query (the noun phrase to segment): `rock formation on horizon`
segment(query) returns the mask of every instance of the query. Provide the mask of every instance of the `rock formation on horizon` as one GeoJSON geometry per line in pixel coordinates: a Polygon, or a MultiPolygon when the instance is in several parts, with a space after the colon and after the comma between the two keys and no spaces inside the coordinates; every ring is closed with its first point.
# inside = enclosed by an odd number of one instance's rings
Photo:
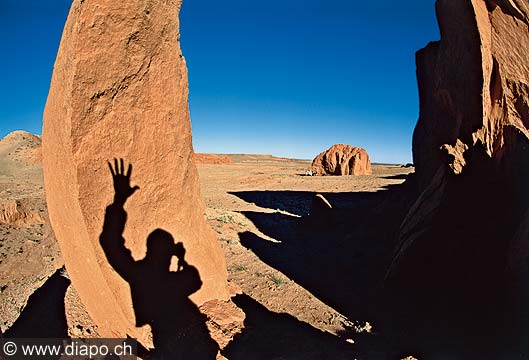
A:
{"type": "Polygon", "coordinates": [[[311,167],[311,171],[316,175],[335,175],[339,176],[348,175],[368,175],[372,174],[371,164],[369,156],[365,150],[361,148],[342,144],[335,144],[327,150],[319,154],[313,161],[311,167]]]}
{"type": "Polygon", "coordinates": [[[203,286],[190,298],[199,305],[213,299],[226,299],[228,295],[225,260],[219,244],[204,217],[205,207],[200,195],[198,173],[194,162],[188,104],[188,81],[186,64],[180,49],[179,14],[181,0],[158,1],[138,0],[124,2],[107,0],[74,0],[64,30],[56,61],[44,115],[43,136],[43,166],[47,201],[51,223],[59,243],[72,282],[102,337],[123,337],[129,335],[143,341],[149,337],[149,329],[136,328],[129,285],[110,266],[98,241],[102,228],[105,208],[113,199],[113,185],[107,162],[113,158],[123,158],[134,167],[131,182],[140,188],[125,205],[128,217],[124,235],[126,246],[137,261],[145,256],[147,235],[159,227],[170,233],[176,242],[182,242],[186,250],[186,261],[198,269],[203,286]]]}
{"type": "Polygon", "coordinates": [[[194,159],[197,164],[233,164],[233,161],[230,157],[216,154],[200,153],[195,153],[194,155],[194,159]]]}
{"type": "Polygon", "coordinates": [[[516,302],[527,289],[529,257],[529,224],[528,219],[529,199],[529,6],[525,0],[465,0],[459,1],[437,0],[436,7],[442,40],[430,44],[416,54],[420,101],[420,117],[413,136],[413,152],[417,183],[420,193],[401,226],[395,256],[387,275],[387,283],[410,292],[412,299],[429,292],[428,301],[434,299],[444,306],[455,306],[464,315],[478,308],[491,315],[481,307],[493,298],[512,294],[516,302]]]}

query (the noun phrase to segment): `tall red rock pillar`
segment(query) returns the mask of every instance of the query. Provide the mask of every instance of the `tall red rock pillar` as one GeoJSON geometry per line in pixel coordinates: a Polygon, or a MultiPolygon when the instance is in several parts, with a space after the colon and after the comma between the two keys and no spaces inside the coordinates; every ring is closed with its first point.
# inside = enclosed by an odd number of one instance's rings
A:
{"type": "Polygon", "coordinates": [[[102,228],[105,208],[113,199],[113,184],[106,161],[120,156],[133,165],[132,184],[141,186],[125,206],[128,218],[124,234],[126,245],[136,260],[143,258],[146,252],[146,237],[157,228],[164,229],[186,248],[186,261],[198,269],[203,285],[190,299],[199,305],[209,300],[227,297],[227,275],[224,257],[213,233],[204,219],[204,204],[200,196],[198,174],[194,163],[188,101],[188,81],[186,64],[179,45],[179,12],[181,0],[137,0],[131,1],[95,0],[74,0],[65,26],[56,61],[44,115],[43,138],[43,159],[45,186],[50,218],[73,284],[103,336],[133,336],[141,340],[148,337],[148,329],[136,329],[129,285],[109,266],[98,240],[102,228]]]}

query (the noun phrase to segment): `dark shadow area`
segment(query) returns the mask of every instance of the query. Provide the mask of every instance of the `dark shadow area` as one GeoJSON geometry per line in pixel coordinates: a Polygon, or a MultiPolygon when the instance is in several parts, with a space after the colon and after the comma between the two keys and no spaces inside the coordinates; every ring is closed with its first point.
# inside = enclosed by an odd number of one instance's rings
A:
{"type": "Polygon", "coordinates": [[[279,241],[275,244],[249,231],[240,234],[241,244],[255,253],[262,260],[291,278],[325,303],[354,321],[368,321],[375,327],[372,335],[354,336],[356,349],[367,358],[399,359],[411,354],[420,359],[529,359],[520,342],[529,342],[521,338],[521,332],[509,312],[511,302],[505,270],[508,241],[513,235],[512,230],[520,220],[514,213],[512,186],[503,181],[504,177],[491,171],[490,160],[478,152],[468,159],[472,164],[466,174],[448,179],[444,198],[429,222],[416,224],[417,235],[420,239],[409,252],[399,271],[398,279],[386,279],[387,271],[394,257],[401,224],[418,195],[414,175],[408,176],[407,182],[376,193],[337,193],[323,194],[334,208],[310,213],[315,193],[288,191],[264,191],[232,193],[242,199],[270,209],[279,209],[303,216],[299,218],[279,213],[242,212],[261,232],[279,241]]]}
{"type": "Polygon", "coordinates": [[[385,176],[384,175],[383,179],[394,180],[406,180],[414,175],[412,174],[414,173],[409,173],[411,174],[401,174],[385,176]]]}
{"type": "Polygon", "coordinates": [[[150,325],[155,349],[149,354],[141,354],[145,357],[169,359],[215,359],[218,351],[218,344],[212,340],[205,324],[206,320],[197,307],[188,297],[200,289],[202,283],[197,269],[185,261],[185,249],[182,243],[175,243],[172,235],[161,229],[154,230],[147,238],[147,253],[143,259],[136,261],[132,258],[131,253],[125,246],[125,240],[122,235],[125,228],[127,215],[124,209],[125,202],[139,187],[130,187],[130,179],[132,168],[130,164],[126,173],[123,160],[118,163],[116,159],[113,169],[110,165],[113,177],[115,193],[114,202],[107,207],[100,243],[110,264],[119,275],[129,283],[136,320],[136,326],[150,325]],[[170,271],[171,260],[174,256],[178,258],[178,271],[170,271]]]}
{"type": "Polygon", "coordinates": [[[246,295],[238,295],[232,299],[237,306],[243,310],[246,315],[243,333],[237,335],[231,343],[221,353],[230,360],[246,360],[251,359],[258,360],[283,359],[318,360],[322,359],[347,360],[355,358],[352,344],[348,344],[345,340],[328,333],[323,332],[287,314],[273,313],[253,299],[246,295]]]}
{"type": "MultiPolygon", "coordinates": [[[[305,191],[240,191],[238,192],[229,192],[229,194],[236,196],[249,203],[254,203],[260,207],[276,210],[282,210],[294,215],[305,216],[309,214],[312,202],[316,193],[305,191]]],[[[385,197],[384,191],[374,193],[360,192],[334,192],[320,193],[336,208],[343,208],[341,209],[366,207],[375,202],[382,201],[385,197]]]]}
{"type": "Polygon", "coordinates": [[[30,296],[27,303],[22,312],[14,324],[5,333],[5,337],[24,338],[68,338],[68,327],[65,312],[64,300],[67,289],[70,284],[70,280],[64,275],[64,269],[60,269],[55,272],[45,283],[30,296]]]}
{"type": "Polygon", "coordinates": [[[521,193],[511,182],[518,181],[522,171],[518,168],[512,175],[497,166],[496,160],[488,156],[484,148],[476,146],[465,154],[467,164],[464,172],[456,176],[447,171],[443,178],[444,189],[435,191],[441,195],[433,213],[424,210],[433,206],[427,202],[419,212],[423,221],[410,226],[403,238],[413,240],[400,257],[387,282],[388,306],[393,316],[392,332],[407,335],[400,338],[403,347],[419,349],[425,359],[528,359],[527,338],[521,339],[522,331],[515,325],[520,314],[509,302],[511,287],[506,269],[509,243],[520,223],[517,206],[521,193]]]}
{"type": "Polygon", "coordinates": [[[295,281],[325,303],[354,321],[367,321],[376,326],[376,339],[372,336],[362,337],[356,348],[368,353],[397,354],[398,343],[389,341],[384,333],[388,315],[383,294],[383,283],[385,274],[393,256],[395,241],[400,224],[409,207],[412,189],[405,185],[394,185],[378,192],[322,193],[334,208],[327,209],[325,214],[310,210],[316,193],[292,191],[248,191],[231,193],[244,200],[262,207],[283,210],[303,217],[299,218],[279,213],[241,212],[263,233],[279,241],[275,243],[264,239],[249,231],[239,234],[242,245],[251,250],[262,260],[295,281]]]}

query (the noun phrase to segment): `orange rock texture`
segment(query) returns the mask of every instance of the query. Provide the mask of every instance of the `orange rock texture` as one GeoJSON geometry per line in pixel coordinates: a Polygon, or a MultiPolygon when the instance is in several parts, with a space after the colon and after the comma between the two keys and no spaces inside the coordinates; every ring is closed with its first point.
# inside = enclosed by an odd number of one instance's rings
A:
{"type": "Polygon", "coordinates": [[[200,195],[198,175],[193,155],[190,120],[188,106],[188,78],[185,60],[180,49],[179,14],[181,0],[153,1],[74,0],[65,26],[56,61],[44,115],[43,136],[43,164],[46,194],[50,218],[73,284],[103,337],[124,337],[128,334],[142,341],[150,336],[147,328],[136,328],[129,286],[109,265],[97,240],[102,230],[105,208],[113,199],[113,183],[106,161],[115,158],[123,158],[134,167],[131,183],[141,187],[124,206],[129,216],[123,236],[135,260],[143,258],[146,252],[146,238],[154,229],[162,228],[185,246],[187,262],[198,269],[203,286],[190,298],[199,305],[213,299],[224,299],[228,297],[225,260],[214,234],[204,219],[205,207],[200,195]]]}
{"type": "Polygon", "coordinates": [[[312,172],[316,175],[335,175],[339,176],[344,175],[368,175],[372,174],[371,164],[369,156],[365,150],[361,148],[342,144],[336,144],[327,150],[321,153],[313,160],[311,168],[312,172]]]}
{"type": "Polygon", "coordinates": [[[454,173],[461,173],[471,150],[465,154],[466,150],[478,145],[483,147],[487,155],[497,163],[502,161],[516,142],[515,137],[529,138],[529,38],[528,33],[529,17],[528,2],[523,0],[486,0],[439,1],[435,4],[442,37],[441,41],[433,42],[418,52],[416,57],[420,99],[420,117],[413,136],[413,148],[414,164],[424,183],[428,183],[439,167],[448,163],[454,173]]]}

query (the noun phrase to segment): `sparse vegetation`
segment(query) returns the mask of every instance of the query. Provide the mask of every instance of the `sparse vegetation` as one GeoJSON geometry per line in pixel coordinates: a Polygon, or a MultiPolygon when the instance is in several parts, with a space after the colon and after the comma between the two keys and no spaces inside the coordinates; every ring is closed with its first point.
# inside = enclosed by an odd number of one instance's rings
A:
{"type": "Polygon", "coordinates": [[[278,286],[284,285],[286,282],[285,280],[279,277],[277,277],[274,275],[273,274],[270,278],[275,285],[278,286]]]}
{"type": "Polygon", "coordinates": [[[240,272],[248,270],[248,268],[242,265],[236,265],[236,266],[229,268],[229,272],[240,272]]]}
{"type": "Polygon", "coordinates": [[[234,216],[231,214],[229,214],[225,213],[227,214],[223,214],[218,218],[217,219],[218,221],[225,224],[230,223],[234,223],[234,216]]]}
{"type": "Polygon", "coordinates": [[[372,332],[372,325],[368,322],[363,323],[365,324],[358,324],[354,326],[356,332],[359,333],[368,333],[368,334],[372,332]]]}

